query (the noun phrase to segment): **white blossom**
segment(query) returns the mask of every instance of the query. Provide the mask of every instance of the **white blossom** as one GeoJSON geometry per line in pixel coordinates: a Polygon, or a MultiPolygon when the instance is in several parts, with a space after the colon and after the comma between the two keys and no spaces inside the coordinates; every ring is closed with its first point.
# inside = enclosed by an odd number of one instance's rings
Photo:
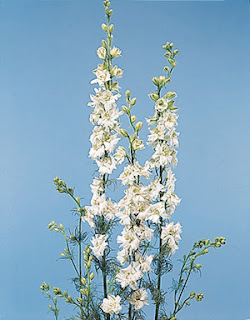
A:
{"type": "Polygon", "coordinates": [[[91,248],[94,254],[97,258],[101,258],[103,256],[105,248],[107,247],[108,243],[106,241],[108,236],[106,235],[96,234],[95,237],[93,237],[91,241],[93,245],[91,248]]]}
{"type": "Polygon", "coordinates": [[[167,244],[171,254],[173,254],[178,248],[178,244],[179,240],[181,240],[180,234],[182,231],[181,226],[179,222],[178,223],[174,225],[174,223],[172,222],[163,227],[162,228],[161,239],[163,240],[163,244],[167,244]]]}
{"type": "Polygon", "coordinates": [[[115,313],[115,314],[119,314],[119,313],[122,308],[120,304],[121,298],[119,295],[115,296],[110,294],[109,293],[108,298],[104,298],[102,303],[100,307],[104,312],[109,314],[111,315],[115,313]]]}
{"type": "Polygon", "coordinates": [[[143,307],[145,305],[149,305],[148,301],[146,300],[148,295],[145,289],[139,289],[135,291],[134,291],[131,296],[128,300],[130,303],[134,305],[135,311],[137,311],[143,307]]]}
{"type": "Polygon", "coordinates": [[[106,56],[107,52],[107,50],[103,47],[101,47],[97,49],[97,54],[100,59],[104,60],[106,56]]]}
{"type": "Polygon", "coordinates": [[[135,267],[130,264],[129,266],[125,268],[120,270],[120,271],[116,276],[116,281],[120,282],[122,288],[124,288],[128,286],[128,285],[132,288],[130,289],[136,290],[137,288],[137,280],[139,280],[142,276],[142,272],[140,271],[140,267],[138,266],[135,267]]]}

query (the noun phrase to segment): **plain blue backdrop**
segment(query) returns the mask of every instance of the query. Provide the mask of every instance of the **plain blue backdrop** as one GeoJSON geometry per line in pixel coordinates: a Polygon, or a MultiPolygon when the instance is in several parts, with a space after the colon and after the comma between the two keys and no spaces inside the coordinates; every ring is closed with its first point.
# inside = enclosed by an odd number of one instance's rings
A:
{"type": "MultiPolygon", "coordinates": [[[[135,1],[117,0],[112,2],[115,44],[122,49],[122,57],[115,62],[126,71],[120,82],[123,92],[129,88],[138,99],[135,112],[140,120],[153,113],[153,104],[147,96],[154,88],[150,78],[161,74],[165,61],[161,47],[167,41],[174,42],[180,52],[177,57],[178,63],[170,88],[178,93],[180,144],[176,171],[177,183],[176,192],[183,200],[172,218],[183,225],[182,241],[176,259],[191,247],[193,242],[203,237],[210,238],[222,235],[227,238],[227,245],[219,250],[215,250],[200,260],[204,267],[202,278],[197,275],[191,282],[189,289],[204,292],[205,300],[183,311],[180,320],[244,320],[250,318],[249,242],[250,238],[250,172],[249,168],[250,146],[250,82],[249,78],[250,36],[250,3],[246,0],[204,1],[135,1]]],[[[71,0],[2,0],[0,6],[0,136],[1,146],[0,169],[0,255],[0,320],[52,320],[52,314],[47,314],[47,302],[41,294],[38,286],[45,280],[53,285],[67,288],[71,275],[71,267],[65,262],[56,260],[65,244],[58,235],[45,230],[51,220],[68,225],[74,225],[74,218],[70,211],[74,205],[70,199],[56,192],[53,185],[53,178],[58,175],[67,181],[88,204],[91,196],[89,185],[92,180],[95,168],[88,156],[89,143],[88,139],[92,128],[88,120],[90,111],[86,106],[93,88],[88,82],[93,78],[92,71],[99,62],[95,52],[104,36],[100,26],[104,19],[102,1],[71,0]]],[[[168,288],[171,283],[171,274],[164,284],[168,288]]],[[[143,161],[149,152],[141,152],[143,161]]],[[[142,133],[146,137],[146,125],[142,133]]]]}

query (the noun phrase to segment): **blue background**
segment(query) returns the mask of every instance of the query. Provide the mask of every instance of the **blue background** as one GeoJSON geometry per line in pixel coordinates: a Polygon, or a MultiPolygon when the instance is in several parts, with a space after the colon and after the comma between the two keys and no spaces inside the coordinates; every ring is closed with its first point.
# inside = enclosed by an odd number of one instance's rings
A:
{"type": "MultiPolygon", "coordinates": [[[[115,44],[122,49],[123,57],[115,62],[126,71],[120,82],[123,90],[129,88],[138,99],[135,112],[140,120],[153,113],[153,105],[147,95],[154,89],[150,78],[161,74],[165,61],[161,47],[166,41],[174,42],[180,52],[177,58],[179,64],[174,73],[171,89],[178,92],[180,144],[176,171],[177,183],[176,192],[183,200],[172,218],[183,225],[182,242],[175,258],[179,257],[192,246],[193,242],[203,237],[210,238],[222,235],[227,238],[227,245],[202,258],[200,262],[204,265],[202,279],[197,275],[190,283],[190,289],[204,292],[206,300],[183,311],[179,318],[185,320],[242,320],[250,318],[249,242],[250,238],[250,172],[249,167],[250,147],[249,69],[250,46],[250,5],[247,0],[203,1],[131,1],[119,0],[111,2],[115,13],[112,20],[115,25],[115,44]]],[[[0,83],[0,136],[1,146],[0,169],[0,195],[0,248],[1,256],[0,279],[0,320],[43,320],[52,319],[52,314],[47,314],[47,302],[42,296],[38,286],[45,280],[55,286],[68,287],[68,280],[71,276],[71,267],[65,262],[56,260],[64,246],[63,239],[45,229],[51,220],[68,225],[74,225],[74,218],[70,211],[74,205],[68,197],[56,193],[52,180],[56,175],[65,179],[83,199],[83,203],[88,203],[91,196],[89,185],[92,180],[95,168],[88,156],[89,143],[88,139],[92,128],[88,120],[90,111],[86,106],[93,88],[88,82],[93,78],[92,71],[99,62],[95,52],[105,34],[99,29],[104,17],[101,1],[67,1],[7,0],[0,3],[0,44],[1,48],[0,83]]],[[[163,284],[168,288],[171,282],[171,275],[163,284]]],[[[143,162],[149,152],[141,152],[143,162]]],[[[146,137],[146,125],[142,133],[146,137]]]]}

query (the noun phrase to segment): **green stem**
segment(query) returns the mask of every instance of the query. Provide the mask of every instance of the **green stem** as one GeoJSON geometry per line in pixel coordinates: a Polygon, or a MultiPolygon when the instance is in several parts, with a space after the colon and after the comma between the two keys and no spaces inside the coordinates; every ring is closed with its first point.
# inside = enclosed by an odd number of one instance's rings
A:
{"type": "Polygon", "coordinates": [[[70,249],[67,236],[66,235],[64,231],[63,234],[63,235],[66,241],[67,250],[69,251],[71,257],[70,259],[74,268],[76,272],[78,277],[80,276],[78,270],[74,261],[73,256],[70,249]]]}
{"type": "Polygon", "coordinates": [[[187,284],[191,274],[193,265],[193,262],[191,262],[190,268],[185,282],[178,298],[177,302],[175,302],[175,307],[173,316],[174,314],[175,316],[177,312],[180,311],[179,304],[180,301],[182,296],[187,284]]]}

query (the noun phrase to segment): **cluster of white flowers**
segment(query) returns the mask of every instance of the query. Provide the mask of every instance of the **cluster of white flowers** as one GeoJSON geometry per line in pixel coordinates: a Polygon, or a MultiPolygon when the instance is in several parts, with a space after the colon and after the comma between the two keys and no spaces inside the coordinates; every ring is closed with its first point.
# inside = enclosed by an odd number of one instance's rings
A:
{"type": "MultiPolygon", "coordinates": [[[[88,222],[92,228],[95,228],[95,217],[102,217],[106,220],[120,219],[123,229],[117,240],[120,245],[117,255],[117,259],[123,267],[118,272],[115,279],[123,289],[129,286],[130,292],[128,300],[136,312],[148,303],[146,290],[142,288],[142,279],[145,273],[150,272],[153,255],[147,255],[147,249],[152,239],[154,230],[150,226],[161,224],[161,242],[169,248],[169,254],[173,254],[176,250],[180,239],[181,227],[179,223],[175,224],[168,222],[180,200],[174,192],[176,180],[171,170],[177,163],[178,134],[175,129],[178,117],[172,98],[175,94],[170,92],[162,98],[155,99],[155,115],[148,120],[150,133],[148,140],[148,144],[154,147],[154,153],[149,161],[142,167],[136,159],[136,151],[144,149],[144,145],[138,134],[142,127],[141,121],[135,124],[136,116],[131,114],[131,108],[136,104],[136,98],[130,99],[130,90],[126,91],[128,107],[122,105],[122,113],[117,107],[117,101],[120,97],[118,83],[112,79],[122,77],[122,70],[116,66],[112,66],[112,58],[122,55],[120,49],[111,46],[112,40],[111,32],[112,26],[103,24],[102,29],[107,32],[107,42],[103,40],[102,45],[97,51],[98,57],[103,61],[94,72],[96,78],[90,82],[100,87],[95,89],[95,94],[90,96],[91,100],[88,105],[93,109],[90,120],[94,126],[90,140],[92,145],[89,154],[90,158],[96,162],[99,172],[99,177],[94,178],[91,188],[92,192],[92,197],[90,206],[85,207],[85,214],[83,220],[88,222]],[[118,179],[125,188],[125,195],[118,203],[114,203],[106,197],[105,188],[108,177],[124,159],[129,159],[118,179]],[[127,114],[134,132],[130,135],[125,130],[120,128],[120,116],[123,112],[127,114]],[[122,136],[128,138],[131,155],[127,154],[126,150],[123,146],[116,147],[119,140],[118,133],[122,136]],[[165,180],[158,174],[148,185],[142,184],[141,179],[149,180],[154,169],[158,172],[165,172],[165,180]]],[[[96,233],[91,241],[93,254],[99,259],[103,257],[108,244],[108,235],[96,233]]],[[[101,306],[102,310],[110,315],[119,313],[121,309],[120,302],[122,297],[106,294],[101,306]]]]}
{"type": "MultiPolygon", "coordinates": [[[[90,95],[91,101],[88,105],[93,109],[89,119],[94,126],[90,139],[92,145],[89,152],[89,157],[96,162],[100,175],[94,179],[91,186],[92,194],[91,205],[85,207],[86,211],[83,220],[88,222],[93,229],[95,216],[102,216],[109,220],[113,220],[118,206],[110,200],[106,198],[105,189],[105,178],[113,172],[120,159],[116,160],[113,154],[116,146],[119,140],[118,135],[120,126],[119,121],[119,117],[121,113],[117,107],[117,100],[121,97],[118,92],[119,88],[117,81],[113,81],[114,78],[121,78],[123,71],[116,66],[112,66],[110,59],[118,56],[122,53],[118,48],[114,47],[109,50],[106,41],[102,40],[103,45],[97,51],[98,57],[103,60],[103,64],[99,64],[94,73],[96,78],[90,82],[93,84],[97,83],[100,87],[94,89],[95,94],[90,95]]],[[[96,247],[99,242],[94,242],[93,252],[103,252],[102,248],[96,247]]]]}
{"type": "Polygon", "coordinates": [[[151,118],[147,119],[150,133],[148,137],[148,144],[154,148],[154,152],[151,158],[150,168],[158,170],[158,177],[159,175],[159,171],[165,172],[165,177],[162,176],[161,181],[158,181],[159,186],[156,190],[160,193],[159,202],[151,206],[155,214],[153,222],[158,223],[161,217],[163,222],[162,225],[161,237],[163,241],[168,247],[170,255],[174,253],[178,247],[178,242],[181,238],[180,236],[181,230],[181,226],[178,222],[175,226],[173,223],[166,223],[174,212],[177,205],[178,206],[181,200],[175,193],[175,182],[176,180],[171,168],[176,166],[177,162],[177,152],[175,148],[179,146],[178,137],[179,133],[176,130],[178,115],[175,111],[179,109],[174,104],[174,100],[170,99],[176,97],[175,92],[168,92],[164,97],[156,99],[154,115],[151,118]]]}

